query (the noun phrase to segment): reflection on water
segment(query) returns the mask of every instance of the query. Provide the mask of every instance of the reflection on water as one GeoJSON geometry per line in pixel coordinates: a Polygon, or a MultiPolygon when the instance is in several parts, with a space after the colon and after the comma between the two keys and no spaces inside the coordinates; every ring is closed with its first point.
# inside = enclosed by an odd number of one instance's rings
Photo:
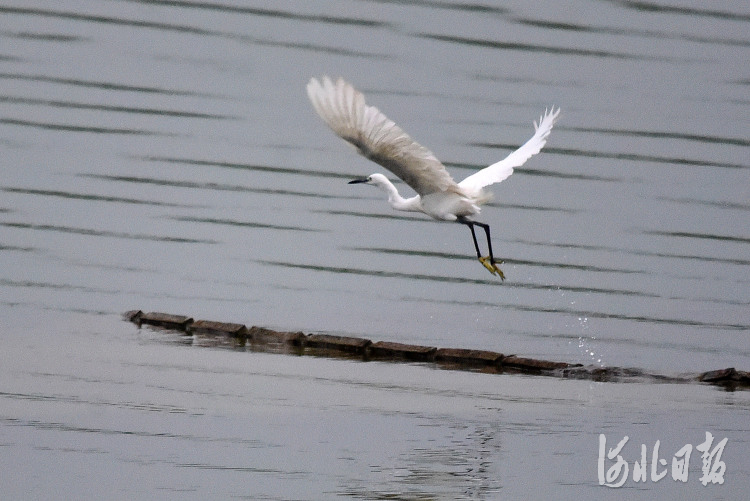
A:
{"type": "MultiPolygon", "coordinates": [[[[614,497],[621,491],[600,489],[587,465],[596,459],[595,438],[602,431],[675,450],[721,421],[729,442],[726,452],[729,482],[706,496],[736,498],[749,487],[744,427],[747,396],[692,386],[634,384],[625,388],[581,382],[532,382],[517,376],[447,375],[418,366],[389,366],[187,347],[183,339],[134,330],[118,318],[128,308],[190,313],[206,318],[312,332],[345,334],[408,343],[485,349],[534,357],[679,374],[728,367],[750,370],[748,150],[748,75],[739,61],[748,60],[750,15],[742,2],[697,6],[621,1],[535,6],[516,1],[499,6],[453,1],[334,1],[239,5],[226,2],[110,0],[102,2],[14,2],[0,10],[0,148],[3,160],[0,205],[1,370],[0,457],[8,497],[156,497],[165,492],[197,497],[317,498],[335,495],[364,498],[614,497]],[[346,181],[380,170],[342,145],[317,119],[303,91],[307,80],[325,73],[348,78],[391,118],[440,157],[458,180],[506,155],[527,139],[532,120],[552,102],[563,111],[545,149],[495,189],[495,199],[481,215],[493,228],[493,247],[506,262],[502,284],[477,266],[463,227],[390,212],[377,192],[353,190],[346,181]]],[[[666,480],[637,487],[660,499],[683,499],[686,493],[666,480]]]]}

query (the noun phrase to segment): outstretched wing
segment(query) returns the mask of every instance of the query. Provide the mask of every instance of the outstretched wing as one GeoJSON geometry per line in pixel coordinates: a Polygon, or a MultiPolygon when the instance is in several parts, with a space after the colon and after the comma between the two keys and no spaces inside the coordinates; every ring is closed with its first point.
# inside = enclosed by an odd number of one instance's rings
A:
{"type": "Polygon", "coordinates": [[[325,75],[321,82],[313,77],[307,85],[308,96],[316,111],[333,131],[356,148],[359,153],[389,170],[405,182],[419,194],[423,196],[431,193],[458,189],[455,182],[442,164],[431,151],[416,142],[375,107],[367,105],[363,95],[347,82],[340,78],[334,83],[325,75]]]}
{"type": "Polygon", "coordinates": [[[531,157],[540,152],[547,140],[555,121],[560,113],[560,109],[555,110],[554,107],[541,117],[538,125],[534,121],[535,133],[527,142],[504,159],[485,168],[469,176],[457,184],[468,193],[478,193],[483,188],[492,184],[501,182],[512,174],[514,168],[522,165],[531,157]]]}

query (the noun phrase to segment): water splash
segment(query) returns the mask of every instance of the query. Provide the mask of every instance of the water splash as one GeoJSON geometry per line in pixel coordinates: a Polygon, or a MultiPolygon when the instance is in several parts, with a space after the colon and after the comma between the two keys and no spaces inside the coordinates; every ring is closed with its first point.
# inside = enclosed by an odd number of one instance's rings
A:
{"type": "Polygon", "coordinates": [[[578,338],[578,349],[590,363],[602,367],[604,366],[602,356],[595,347],[597,337],[594,335],[588,335],[586,334],[589,328],[588,317],[580,316],[578,319],[578,324],[581,334],[578,338]]]}

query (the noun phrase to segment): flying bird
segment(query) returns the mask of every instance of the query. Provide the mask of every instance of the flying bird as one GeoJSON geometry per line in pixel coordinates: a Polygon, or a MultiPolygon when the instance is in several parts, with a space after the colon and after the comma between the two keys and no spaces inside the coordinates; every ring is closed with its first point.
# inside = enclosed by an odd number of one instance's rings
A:
{"type": "Polygon", "coordinates": [[[507,179],[516,167],[523,165],[530,157],[540,152],[546,141],[561,109],[545,111],[538,123],[534,122],[535,133],[526,143],[502,160],[478,171],[457,184],[443,165],[431,151],[416,142],[377,108],[366,104],[364,95],[340,77],[334,82],[325,75],[321,80],[312,78],[307,85],[307,94],[317,113],[336,134],[354,146],[361,155],[389,170],[413,189],[418,194],[410,198],[403,198],[391,181],[384,174],[376,173],[364,178],[353,180],[349,184],[362,183],[373,185],[386,192],[392,209],[403,211],[422,212],[438,220],[462,223],[470,228],[478,260],[487,270],[504,280],[504,275],[498,265],[502,263],[493,256],[489,225],[471,219],[480,213],[480,206],[490,200],[492,195],[484,188],[507,179]],[[482,256],[475,232],[475,225],[483,229],[487,240],[488,256],[482,256]]]}

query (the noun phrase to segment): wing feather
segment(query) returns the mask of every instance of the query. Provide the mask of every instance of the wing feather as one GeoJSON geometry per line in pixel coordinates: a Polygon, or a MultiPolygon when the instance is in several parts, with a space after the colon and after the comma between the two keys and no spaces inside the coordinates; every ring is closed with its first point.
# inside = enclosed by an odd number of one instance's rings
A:
{"type": "Polygon", "coordinates": [[[335,83],[325,75],[320,81],[312,77],[307,86],[307,94],[317,113],[335,133],[355,147],[359,153],[389,170],[409,185],[421,196],[437,192],[458,190],[457,185],[444,166],[431,151],[417,143],[398,126],[375,107],[366,104],[364,96],[351,85],[339,77],[335,83]]]}
{"type": "Polygon", "coordinates": [[[541,116],[538,126],[534,121],[535,133],[527,142],[504,159],[485,168],[467,177],[457,185],[469,193],[479,193],[483,188],[492,184],[501,182],[512,174],[514,168],[523,165],[529,158],[538,153],[544,146],[560,111],[559,107],[556,111],[554,107],[541,116]]]}

